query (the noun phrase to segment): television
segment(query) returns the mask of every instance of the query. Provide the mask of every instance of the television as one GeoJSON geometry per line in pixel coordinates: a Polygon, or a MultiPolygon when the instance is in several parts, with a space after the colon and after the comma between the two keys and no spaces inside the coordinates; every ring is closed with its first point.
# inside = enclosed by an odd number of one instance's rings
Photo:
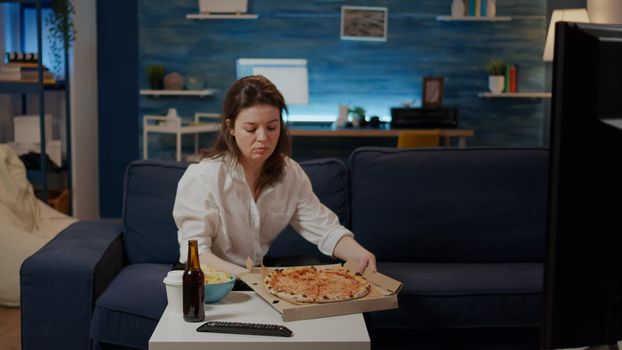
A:
{"type": "Polygon", "coordinates": [[[622,170],[622,57],[622,26],[558,22],[556,26],[550,137],[549,184],[547,234],[547,248],[544,279],[544,309],[542,331],[542,349],[569,348],[598,345],[611,345],[622,339],[622,170]]]}

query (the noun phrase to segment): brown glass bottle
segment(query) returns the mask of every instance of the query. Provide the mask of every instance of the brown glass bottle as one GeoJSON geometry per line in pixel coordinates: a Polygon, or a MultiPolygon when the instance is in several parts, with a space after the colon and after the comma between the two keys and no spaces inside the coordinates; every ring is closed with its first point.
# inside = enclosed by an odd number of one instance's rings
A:
{"type": "Polygon", "coordinates": [[[198,322],[203,321],[205,317],[204,312],[204,274],[201,269],[200,266],[198,250],[198,244],[196,240],[188,240],[188,252],[187,265],[183,275],[183,317],[186,322],[198,322]]]}

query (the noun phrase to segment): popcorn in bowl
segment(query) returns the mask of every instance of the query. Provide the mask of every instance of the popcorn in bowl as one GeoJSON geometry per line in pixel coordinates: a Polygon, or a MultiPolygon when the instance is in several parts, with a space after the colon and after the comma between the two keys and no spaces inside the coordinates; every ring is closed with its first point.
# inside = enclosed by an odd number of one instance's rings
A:
{"type": "Polygon", "coordinates": [[[232,290],[235,283],[235,277],[226,272],[217,270],[216,268],[204,265],[200,265],[204,275],[205,286],[204,291],[205,299],[205,303],[216,303],[226,296],[232,290]]]}
{"type": "Polygon", "coordinates": [[[210,284],[215,284],[229,282],[231,279],[231,275],[226,272],[217,270],[215,267],[208,266],[201,264],[201,268],[204,274],[205,283],[210,284]]]}

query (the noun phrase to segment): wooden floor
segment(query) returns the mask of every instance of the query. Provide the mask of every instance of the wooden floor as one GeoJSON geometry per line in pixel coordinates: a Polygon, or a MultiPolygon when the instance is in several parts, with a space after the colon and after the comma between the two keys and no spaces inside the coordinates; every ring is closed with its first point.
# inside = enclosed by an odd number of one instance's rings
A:
{"type": "Polygon", "coordinates": [[[21,349],[20,330],[21,329],[20,322],[20,309],[16,308],[0,307],[0,349],[5,350],[17,350],[21,349]]]}
{"type": "MultiPolygon", "coordinates": [[[[21,327],[20,320],[20,308],[9,308],[0,306],[0,350],[21,350],[21,335],[20,331],[21,327]]],[[[610,350],[614,349],[607,346],[603,346],[599,347],[584,348],[562,349],[557,350],[610,350]]],[[[619,350],[622,349],[622,341],[618,343],[619,350]]]]}

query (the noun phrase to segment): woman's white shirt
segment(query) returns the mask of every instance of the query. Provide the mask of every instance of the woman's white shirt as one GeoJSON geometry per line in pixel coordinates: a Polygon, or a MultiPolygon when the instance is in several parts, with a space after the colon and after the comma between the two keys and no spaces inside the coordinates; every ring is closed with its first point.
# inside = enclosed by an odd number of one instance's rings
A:
{"type": "Polygon", "coordinates": [[[259,196],[256,202],[246,182],[242,166],[228,157],[205,159],[198,163],[190,165],[179,182],[173,212],[174,219],[178,228],[178,240],[180,247],[180,262],[187,262],[187,241],[195,238],[198,242],[200,255],[208,250],[225,260],[244,267],[247,257],[251,257],[256,265],[261,264],[273,241],[285,227],[289,224],[308,241],[316,245],[322,253],[331,256],[338,241],[345,235],[353,236],[352,232],[340,225],[337,217],[332,211],[322,204],[314,193],[308,176],[294,160],[286,157],[284,176],[279,182],[265,188],[259,196]]]}

